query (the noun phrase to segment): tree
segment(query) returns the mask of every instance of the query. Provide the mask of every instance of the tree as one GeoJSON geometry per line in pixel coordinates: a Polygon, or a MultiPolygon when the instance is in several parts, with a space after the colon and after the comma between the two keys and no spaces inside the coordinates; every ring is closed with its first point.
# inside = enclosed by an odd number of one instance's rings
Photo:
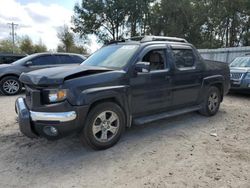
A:
{"type": "Polygon", "coordinates": [[[169,0],[163,0],[154,4],[152,9],[150,23],[150,33],[156,35],[163,35],[183,37],[200,48],[212,48],[236,46],[242,45],[244,42],[246,45],[249,29],[248,25],[250,16],[249,9],[249,1],[243,0],[177,0],[173,1],[169,0]]]}
{"type": "Polygon", "coordinates": [[[117,40],[123,37],[124,33],[126,17],[126,11],[124,7],[124,0],[107,0],[103,1],[97,0],[82,0],[82,4],[76,4],[74,8],[75,13],[73,17],[73,21],[74,25],[73,31],[80,34],[81,37],[87,38],[87,35],[94,34],[98,36],[101,41],[110,40],[117,40]]]}
{"type": "Polygon", "coordinates": [[[62,44],[62,45],[58,48],[66,52],[70,52],[72,48],[74,45],[74,34],[71,32],[70,31],[68,26],[67,25],[63,25],[65,26],[61,27],[57,35],[60,40],[62,44]]]}
{"type": "Polygon", "coordinates": [[[67,25],[64,25],[58,33],[58,37],[62,43],[57,46],[57,51],[60,52],[69,52],[74,53],[87,54],[87,50],[84,46],[78,45],[75,44],[75,38],[74,33],[72,33],[67,25]]]}
{"type": "Polygon", "coordinates": [[[117,40],[125,37],[149,34],[183,37],[200,48],[212,48],[238,46],[245,44],[249,44],[250,22],[250,5],[249,0],[168,0],[107,0],[103,1],[99,0],[82,0],[81,4],[75,4],[73,20],[74,26],[73,31],[80,34],[81,37],[86,38],[90,34],[94,34],[98,36],[100,41],[111,40],[117,40]]]}
{"type": "Polygon", "coordinates": [[[47,51],[47,47],[43,44],[41,38],[38,44],[34,44],[30,37],[26,36],[24,36],[24,37],[20,39],[19,44],[19,48],[21,52],[21,53],[30,54],[36,53],[45,52],[47,51]]]}
{"type": "Polygon", "coordinates": [[[148,29],[149,19],[149,18],[151,15],[151,8],[150,4],[154,1],[152,0],[128,0],[124,2],[125,7],[127,16],[128,17],[126,26],[130,28],[130,33],[131,37],[139,35],[145,35],[148,29]]]}
{"type": "Polygon", "coordinates": [[[0,43],[0,52],[7,53],[12,53],[12,45],[13,45],[11,40],[5,39],[3,40],[1,40],[0,43]]]}
{"type": "Polygon", "coordinates": [[[28,54],[32,54],[34,49],[33,50],[33,46],[34,48],[32,40],[31,41],[30,37],[26,36],[24,37],[20,40],[20,50],[24,53],[28,54]]]}

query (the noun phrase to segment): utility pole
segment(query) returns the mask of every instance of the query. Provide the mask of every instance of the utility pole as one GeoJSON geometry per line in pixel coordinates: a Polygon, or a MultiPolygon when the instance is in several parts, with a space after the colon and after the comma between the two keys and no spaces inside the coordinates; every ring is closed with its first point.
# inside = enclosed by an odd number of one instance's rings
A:
{"type": "Polygon", "coordinates": [[[15,43],[15,35],[16,35],[15,31],[15,27],[19,26],[17,25],[19,24],[16,24],[12,22],[13,23],[8,23],[9,26],[10,24],[11,29],[11,33],[10,33],[12,37],[12,52],[14,55],[15,43]]]}

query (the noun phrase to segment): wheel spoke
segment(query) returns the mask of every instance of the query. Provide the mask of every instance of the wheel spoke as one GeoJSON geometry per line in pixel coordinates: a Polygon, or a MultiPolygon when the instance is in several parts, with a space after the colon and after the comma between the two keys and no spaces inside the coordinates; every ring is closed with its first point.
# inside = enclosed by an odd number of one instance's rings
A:
{"type": "Polygon", "coordinates": [[[107,140],[108,139],[107,135],[107,131],[106,130],[102,130],[101,136],[101,140],[107,140]]]}
{"type": "Polygon", "coordinates": [[[106,117],[106,112],[102,112],[104,113],[101,113],[98,117],[102,122],[106,120],[107,120],[106,117]]]}
{"type": "Polygon", "coordinates": [[[108,122],[109,120],[111,124],[112,123],[118,119],[118,117],[113,113],[111,113],[111,115],[108,120],[108,122]]]}
{"type": "Polygon", "coordinates": [[[114,134],[115,134],[118,128],[114,126],[109,126],[111,127],[107,130],[109,131],[114,134]]]}
{"type": "Polygon", "coordinates": [[[99,125],[94,125],[93,127],[93,131],[94,135],[100,132],[101,130],[102,132],[101,126],[99,125]]]}

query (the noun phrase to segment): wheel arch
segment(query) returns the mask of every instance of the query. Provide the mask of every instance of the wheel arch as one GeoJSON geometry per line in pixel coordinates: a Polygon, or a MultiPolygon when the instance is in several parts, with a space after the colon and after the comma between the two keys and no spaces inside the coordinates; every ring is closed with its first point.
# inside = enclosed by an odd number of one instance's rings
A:
{"type": "Polygon", "coordinates": [[[19,79],[20,75],[13,73],[7,73],[9,74],[5,74],[0,77],[0,81],[5,78],[9,76],[11,76],[15,77],[19,79]]]}
{"type": "Polygon", "coordinates": [[[203,79],[203,85],[202,83],[203,89],[203,91],[206,92],[209,88],[213,86],[218,88],[221,93],[221,102],[223,101],[224,95],[224,90],[225,78],[221,75],[213,75],[215,76],[210,76],[203,79]]]}
{"type": "Polygon", "coordinates": [[[224,97],[224,90],[223,83],[218,83],[220,82],[212,84],[211,83],[210,87],[213,86],[218,88],[221,94],[221,103],[223,101],[224,97]]]}
{"type": "Polygon", "coordinates": [[[82,94],[80,98],[79,97],[77,103],[82,105],[83,104],[87,104],[89,107],[87,114],[91,111],[91,109],[99,104],[107,102],[112,102],[116,104],[123,110],[125,116],[126,126],[126,127],[130,127],[131,123],[130,109],[129,104],[129,96],[127,92],[127,86],[123,86],[119,87],[113,86],[115,87],[111,87],[95,88],[82,92],[82,94]]]}

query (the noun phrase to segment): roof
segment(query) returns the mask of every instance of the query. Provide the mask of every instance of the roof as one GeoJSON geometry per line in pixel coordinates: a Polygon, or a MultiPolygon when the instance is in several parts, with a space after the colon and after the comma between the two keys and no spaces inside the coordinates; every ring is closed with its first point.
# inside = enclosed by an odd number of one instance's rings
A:
{"type": "Polygon", "coordinates": [[[30,55],[71,55],[84,56],[83,54],[72,53],[60,52],[44,52],[40,53],[35,53],[30,55]]]}

